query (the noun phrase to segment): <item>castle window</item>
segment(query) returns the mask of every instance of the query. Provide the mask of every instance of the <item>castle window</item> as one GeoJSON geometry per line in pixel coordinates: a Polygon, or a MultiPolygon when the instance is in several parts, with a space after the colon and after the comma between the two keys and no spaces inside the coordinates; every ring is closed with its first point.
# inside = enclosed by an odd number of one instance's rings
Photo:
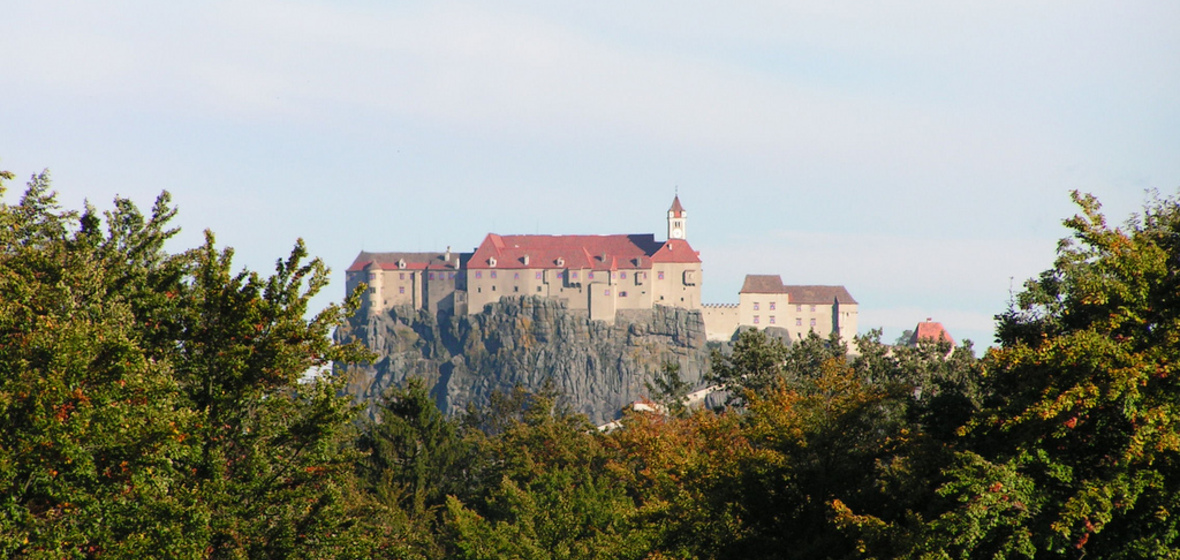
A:
{"type": "Polygon", "coordinates": [[[578,277],[578,272],[574,271],[575,272],[571,272],[571,278],[573,279],[577,279],[578,277]]]}
{"type": "Polygon", "coordinates": [[[399,280],[405,280],[405,273],[399,273],[399,280]]]}
{"type": "Polygon", "coordinates": [[[619,297],[627,297],[627,292],[625,291],[620,291],[619,293],[619,297]]]}
{"type": "Polygon", "coordinates": [[[491,271],[490,274],[490,278],[494,279],[497,278],[497,272],[495,271],[491,271]]]}
{"type": "Polygon", "coordinates": [[[769,316],[768,323],[771,324],[775,324],[776,322],[775,317],[776,316],[773,315],[769,316]]]}
{"type": "Polygon", "coordinates": [[[610,291],[611,290],[608,289],[604,290],[604,296],[610,296],[610,291]]]}
{"type": "Polygon", "coordinates": [[[796,318],[796,323],[795,321],[796,326],[802,326],[802,318],[796,318]]]}
{"type": "Polygon", "coordinates": [[[492,292],[493,291],[497,291],[496,285],[493,284],[491,287],[492,292]]]}
{"type": "Polygon", "coordinates": [[[556,274],[556,278],[561,279],[564,277],[564,273],[562,271],[558,271],[556,274]]]}
{"type": "Polygon", "coordinates": [[[405,288],[404,286],[400,286],[399,289],[399,294],[404,294],[405,292],[405,288]]]}
{"type": "Polygon", "coordinates": [[[449,274],[448,272],[448,279],[454,279],[455,274],[454,272],[450,272],[449,274]]]}
{"type": "Polygon", "coordinates": [[[479,279],[482,278],[482,272],[480,271],[476,271],[475,274],[475,278],[479,279]]]}
{"type": "Polygon", "coordinates": [[[514,280],[518,280],[520,279],[520,275],[519,272],[515,272],[514,275],[514,280]]]}
{"type": "Polygon", "coordinates": [[[753,302],[753,310],[759,310],[760,308],[759,302],[753,302]]]}
{"type": "Polygon", "coordinates": [[[801,305],[797,305],[796,307],[796,311],[798,312],[802,312],[803,310],[803,306],[801,305]]]}
{"type": "Polygon", "coordinates": [[[811,318],[810,321],[810,325],[811,327],[815,327],[817,323],[817,321],[815,318],[811,318]]]}
{"type": "Polygon", "coordinates": [[[519,286],[514,286],[513,289],[514,292],[519,292],[519,286]]]}
{"type": "Polygon", "coordinates": [[[622,279],[626,279],[627,277],[627,273],[624,271],[620,271],[619,274],[619,278],[622,279]]]}
{"type": "Polygon", "coordinates": [[[542,272],[538,271],[535,274],[535,279],[537,280],[541,280],[542,278],[542,272]]]}
{"type": "Polygon", "coordinates": [[[537,286],[536,289],[537,292],[540,293],[542,292],[542,288],[541,286],[537,286]]]}
{"type": "Polygon", "coordinates": [[[659,271],[658,274],[658,280],[663,280],[664,278],[664,273],[663,271],[659,271]]]}
{"type": "Polygon", "coordinates": [[[594,273],[595,272],[591,271],[589,272],[588,273],[588,279],[593,279],[594,277],[594,273]]]}
{"type": "Polygon", "coordinates": [[[810,305],[810,312],[815,312],[816,310],[816,306],[814,305],[810,305]]]}
{"type": "Polygon", "coordinates": [[[760,323],[760,319],[758,315],[754,315],[756,316],[753,316],[753,322],[754,324],[758,324],[760,323]]]}
{"type": "Polygon", "coordinates": [[[428,276],[430,280],[434,280],[435,279],[435,275],[432,271],[428,276]]]}
{"type": "Polygon", "coordinates": [[[776,310],[776,302],[772,302],[774,301],[770,302],[769,303],[769,310],[773,311],[776,310]]]}
{"type": "Polygon", "coordinates": [[[377,278],[377,273],[375,272],[371,272],[369,275],[370,282],[371,281],[375,281],[377,278]]]}

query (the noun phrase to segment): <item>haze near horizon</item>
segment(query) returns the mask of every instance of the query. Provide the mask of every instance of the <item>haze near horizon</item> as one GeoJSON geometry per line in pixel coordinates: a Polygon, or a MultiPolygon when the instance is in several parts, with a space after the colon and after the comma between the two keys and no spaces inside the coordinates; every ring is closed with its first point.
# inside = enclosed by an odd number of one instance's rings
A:
{"type": "MultiPolygon", "coordinates": [[[[1180,39],[1172,28],[1180,18],[1180,5],[1168,2],[994,2],[970,6],[926,1],[879,4],[780,2],[718,6],[609,2],[570,7],[537,3],[225,2],[166,4],[137,1],[75,3],[17,0],[6,4],[0,55],[0,166],[24,178],[48,166],[67,208],[88,199],[102,210],[117,193],[147,207],[162,189],[180,206],[178,248],[198,245],[205,227],[237,250],[239,265],[268,271],[299,236],[334,268],[334,285],[317,300],[323,304],[343,297],[343,271],[359,251],[471,249],[488,233],[655,233],[662,238],[665,211],[677,190],[689,214],[688,238],[704,260],[703,296],[706,302],[734,302],[745,273],[779,274],[787,284],[844,284],[861,304],[860,330],[884,326],[886,342],[928,316],[944,323],[956,338],[991,344],[993,319],[1022,281],[1051,266],[1073,188],[1096,194],[1115,223],[1135,212],[1151,188],[1170,194],[1180,185],[1180,39]]],[[[19,179],[6,199],[20,195],[19,179]]]]}

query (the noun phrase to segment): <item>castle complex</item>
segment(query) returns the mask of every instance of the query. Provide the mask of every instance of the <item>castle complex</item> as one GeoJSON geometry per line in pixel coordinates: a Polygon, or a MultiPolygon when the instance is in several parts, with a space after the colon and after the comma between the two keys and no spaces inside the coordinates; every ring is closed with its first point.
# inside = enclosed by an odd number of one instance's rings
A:
{"type": "Polygon", "coordinates": [[[709,339],[727,341],[740,326],[783,328],[794,340],[813,330],[823,336],[835,331],[848,340],[857,333],[857,303],[843,286],[784,286],[779,276],[747,275],[737,304],[701,304],[702,260],[687,240],[687,213],[676,196],[667,213],[667,241],[656,241],[654,234],[584,235],[487,235],[473,253],[443,253],[361,252],[346,272],[347,294],[363,282],[368,286],[362,305],[362,313],[380,313],[391,307],[406,305],[436,313],[476,314],[503,296],[538,296],[563,300],[571,310],[588,312],[590,319],[613,323],[619,312],[649,309],[658,305],[701,310],[709,339]]]}

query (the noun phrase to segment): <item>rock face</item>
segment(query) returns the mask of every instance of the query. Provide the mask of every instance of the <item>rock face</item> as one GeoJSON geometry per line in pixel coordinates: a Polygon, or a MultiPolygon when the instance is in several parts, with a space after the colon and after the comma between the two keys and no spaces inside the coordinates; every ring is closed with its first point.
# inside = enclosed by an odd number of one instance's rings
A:
{"type": "Polygon", "coordinates": [[[358,339],[379,356],[374,363],[349,370],[349,391],[360,399],[374,399],[391,385],[400,385],[411,376],[425,379],[442,411],[453,414],[465,410],[469,403],[484,406],[495,391],[507,392],[517,385],[536,391],[549,379],[575,410],[586,414],[597,425],[616,418],[621,408],[647,393],[644,382],[668,363],[679,364],[682,379],[697,387],[708,368],[705,328],[700,312],[659,306],[652,310],[620,313],[614,325],[590,320],[585,312],[568,310],[562,301],[535,297],[505,298],[476,315],[431,314],[406,307],[394,308],[385,314],[355,318],[335,334],[338,340],[358,339]]]}

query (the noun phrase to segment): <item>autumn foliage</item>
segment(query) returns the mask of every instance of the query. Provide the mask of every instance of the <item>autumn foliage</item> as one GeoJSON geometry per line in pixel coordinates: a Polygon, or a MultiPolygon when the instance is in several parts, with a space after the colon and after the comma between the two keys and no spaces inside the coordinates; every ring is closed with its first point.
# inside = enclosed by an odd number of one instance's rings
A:
{"type": "Polygon", "coordinates": [[[556,558],[711,559],[736,558],[1180,558],[1180,371],[1180,204],[1158,197],[1124,227],[1109,227],[1093,197],[1074,195],[1080,209],[1051,269],[1028,282],[998,319],[997,346],[978,359],[969,345],[887,346],[876,331],[852,341],[812,336],[788,346],[754,329],[714,354],[711,380],[727,391],[715,408],[686,409],[675,365],[655,373],[648,387],[671,414],[628,412],[619,429],[600,433],[550,388],[498,395],[491,407],[450,418],[440,413],[428,388],[417,380],[390,392],[363,418],[325,366],[367,359],[362,349],[332,344],[328,332],[344,318],[348,304],[308,315],[308,298],[327,285],[326,268],[298,243],[269,276],[233,269],[231,249],[218,249],[211,233],[203,246],[174,254],[165,250],[175,209],[163,194],[147,215],[120,198],[109,212],[60,210],[44,173],[33,177],[22,199],[0,210],[0,556],[21,558],[556,558]]]}

